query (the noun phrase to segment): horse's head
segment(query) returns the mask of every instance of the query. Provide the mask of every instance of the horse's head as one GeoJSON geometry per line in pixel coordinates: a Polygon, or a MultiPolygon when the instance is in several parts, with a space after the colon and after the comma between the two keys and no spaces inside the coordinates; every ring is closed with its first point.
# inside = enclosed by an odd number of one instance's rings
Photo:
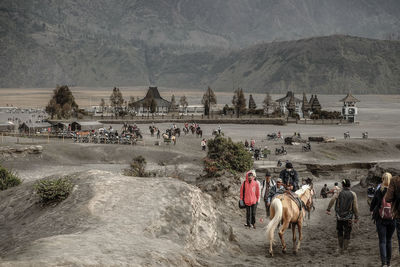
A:
{"type": "Polygon", "coordinates": [[[313,206],[313,199],[312,201],[313,194],[314,192],[311,184],[305,184],[307,185],[303,185],[300,189],[296,191],[297,196],[298,195],[305,205],[305,207],[308,212],[310,212],[313,206]]]}

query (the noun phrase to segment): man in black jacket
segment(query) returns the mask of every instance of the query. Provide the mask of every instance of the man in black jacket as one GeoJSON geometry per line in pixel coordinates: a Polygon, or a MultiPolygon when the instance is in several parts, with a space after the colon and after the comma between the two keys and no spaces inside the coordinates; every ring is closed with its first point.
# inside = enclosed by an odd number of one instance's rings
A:
{"type": "Polygon", "coordinates": [[[356,224],[358,221],[358,208],[357,197],[356,193],[350,190],[350,180],[345,178],[342,182],[343,188],[339,194],[334,195],[329,203],[326,213],[330,216],[330,210],[335,202],[335,209],[337,220],[338,241],[341,252],[347,250],[349,243],[350,239],[350,235],[352,228],[352,220],[354,215],[356,224]]]}
{"type": "Polygon", "coordinates": [[[280,172],[280,178],[281,178],[286,189],[294,192],[298,190],[299,188],[299,184],[298,186],[299,180],[297,171],[293,169],[293,167],[292,163],[288,162],[287,162],[285,167],[287,167],[285,169],[280,172]]]}

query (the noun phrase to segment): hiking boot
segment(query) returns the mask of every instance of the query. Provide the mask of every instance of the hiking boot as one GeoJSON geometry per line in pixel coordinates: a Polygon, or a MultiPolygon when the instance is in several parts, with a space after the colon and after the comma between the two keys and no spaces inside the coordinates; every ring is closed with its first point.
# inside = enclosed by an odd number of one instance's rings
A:
{"type": "Polygon", "coordinates": [[[255,229],[256,229],[256,227],[254,223],[253,225],[250,226],[255,229]]]}
{"type": "Polygon", "coordinates": [[[250,227],[252,226],[248,224],[244,224],[245,227],[250,227]]]}

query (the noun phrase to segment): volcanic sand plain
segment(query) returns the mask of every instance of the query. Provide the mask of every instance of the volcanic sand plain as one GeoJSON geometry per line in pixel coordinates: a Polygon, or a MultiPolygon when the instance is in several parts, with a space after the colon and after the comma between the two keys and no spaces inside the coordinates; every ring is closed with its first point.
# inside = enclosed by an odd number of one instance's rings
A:
{"type": "MultiPolygon", "coordinates": [[[[266,133],[281,131],[285,137],[299,131],[304,138],[319,135],[336,137],[337,141],[333,143],[312,143],[312,152],[302,152],[301,145],[287,146],[288,156],[271,156],[255,163],[259,178],[263,176],[263,171],[267,168],[276,170],[276,160],[291,160],[300,172],[300,177],[313,176],[318,198],[314,200],[316,209],[306,221],[301,249],[296,256],[291,251],[291,235],[290,230],[284,235],[288,245],[288,254],[281,254],[279,241],[275,247],[274,258],[267,257],[266,225],[268,221],[262,203],[257,209],[257,229],[247,229],[243,227],[245,213],[237,208],[240,181],[225,176],[211,180],[202,178],[202,159],[206,154],[200,150],[200,139],[190,134],[179,138],[176,145],[155,145],[156,138],[149,135],[148,124],[139,124],[145,138],[135,146],[96,144],[81,144],[59,139],[20,139],[5,137],[1,146],[20,146],[38,144],[43,145],[43,153],[39,155],[2,155],[1,164],[13,170],[24,179],[23,185],[0,193],[2,208],[0,218],[4,226],[0,231],[0,265],[7,266],[38,264],[45,266],[60,265],[129,265],[236,266],[377,266],[379,262],[378,238],[366,201],[365,188],[361,188],[359,181],[367,175],[368,169],[357,167],[343,170],[343,164],[383,162],[397,166],[400,161],[400,140],[397,135],[400,126],[397,120],[398,104],[395,100],[386,102],[378,97],[361,96],[359,125],[302,125],[290,124],[286,126],[260,125],[222,125],[223,133],[236,141],[255,138],[257,145],[272,150],[282,145],[282,141],[265,141],[266,133]],[[360,221],[354,228],[349,252],[341,257],[337,252],[335,218],[324,213],[330,199],[319,199],[319,190],[325,182],[331,187],[335,181],[339,182],[345,177],[350,178],[359,197],[360,221]],[[66,202],[56,206],[44,209],[36,204],[32,186],[35,180],[50,176],[61,176],[66,175],[77,177],[75,190],[66,202]],[[136,155],[143,155],[148,163],[148,170],[156,171],[158,178],[126,178],[122,173],[136,155]],[[314,173],[306,169],[306,164],[331,166],[331,171],[314,173]],[[350,131],[352,139],[343,140],[343,131],[350,131]],[[363,131],[368,131],[370,138],[365,140],[360,138],[363,131]],[[136,203],[140,199],[144,205],[136,203]]],[[[400,265],[397,240],[393,239],[393,266],[400,265]]],[[[205,138],[212,138],[211,131],[219,126],[215,125],[202,125],[205,138]]],[[[171,126],[170,122],[157,125],[163,130],[171,126]]],[[[332,102],[331,107],[336,106],[332,96],[327,96],[332,102]]]]}

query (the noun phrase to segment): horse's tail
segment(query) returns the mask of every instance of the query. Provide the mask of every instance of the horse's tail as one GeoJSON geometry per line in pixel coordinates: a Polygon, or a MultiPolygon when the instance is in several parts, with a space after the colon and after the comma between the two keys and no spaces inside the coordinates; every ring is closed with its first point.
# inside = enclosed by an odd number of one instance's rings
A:
{"type": "Polygon", "coordinates": [[[267,231],[267,240],[271,240],[274,241],[274,232],[282,218],[283,208],[281,200],[277,198],[274,198],[271,204],[270,210],[272,211],[272,208],[274,212],[274,216],[270,222],[268,223],[266,233],[267,231]]]}

